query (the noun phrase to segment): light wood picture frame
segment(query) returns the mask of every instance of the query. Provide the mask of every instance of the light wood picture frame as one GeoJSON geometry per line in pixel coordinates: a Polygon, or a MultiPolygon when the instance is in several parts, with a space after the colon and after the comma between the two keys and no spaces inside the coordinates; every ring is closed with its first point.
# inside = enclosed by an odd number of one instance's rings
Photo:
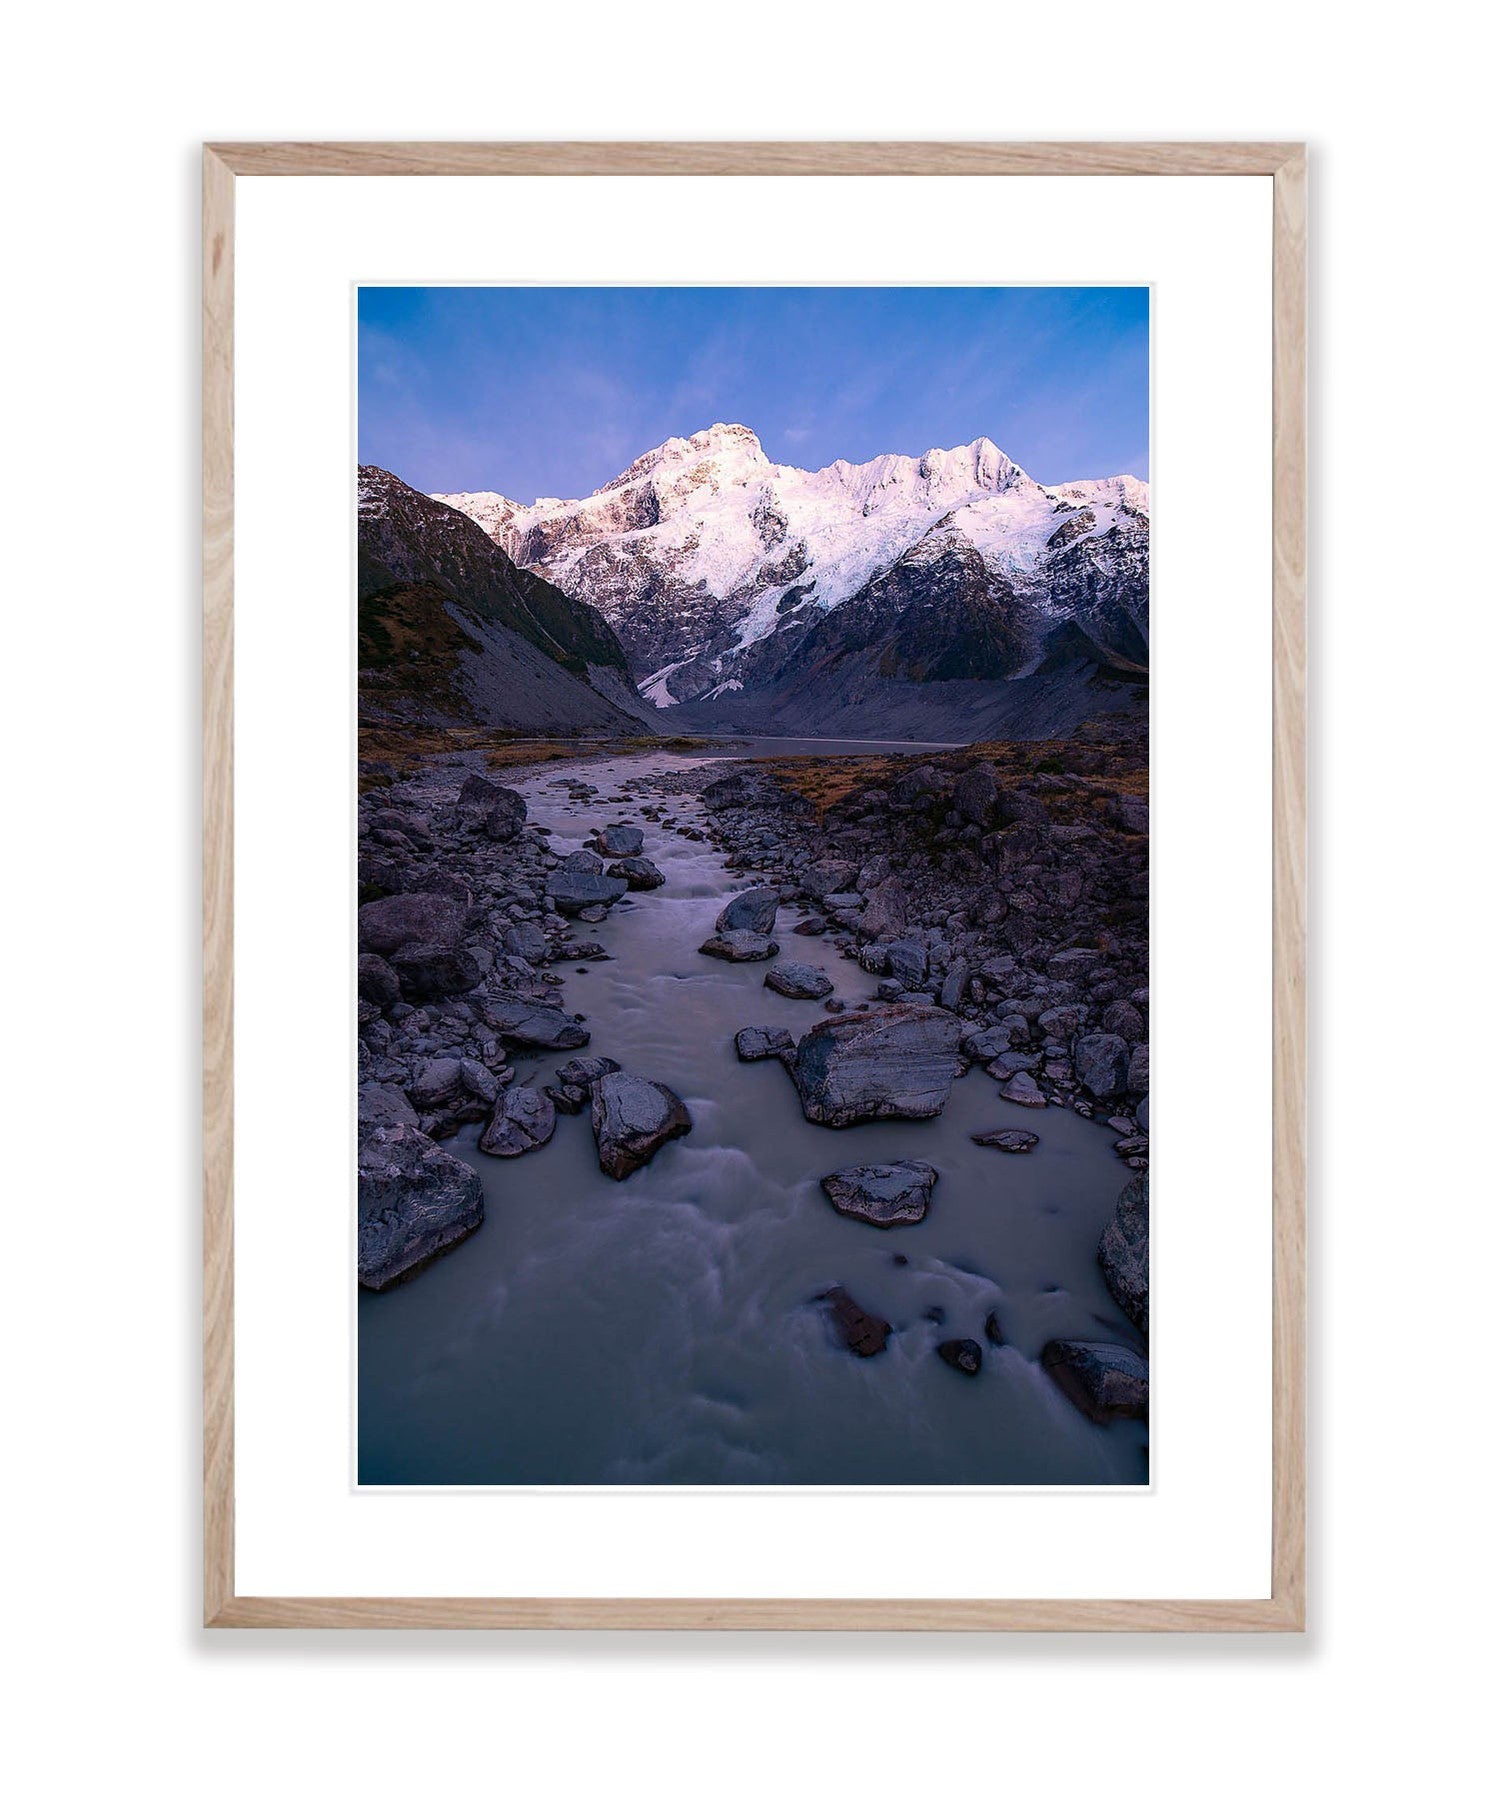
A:
{"type": "Polygon", "coordinates": [[[210,1627],[1294,1632],[1305,1628],[1306,1509],[1306,147],[1298,143],[212,143],[203,150],[203,991],[204,1214],[203,1215],[204,1623],[210,1627]],[[239,1592],[235,1576],[233,1130],[234,921],[233,920],[234,417],[235,182],[241,176],[1249,176],[1273,180],[1273,1406],[1271,1592],[1267,1599],[1179,1600],[718,1598],[289,1597],[239,1592]]]}

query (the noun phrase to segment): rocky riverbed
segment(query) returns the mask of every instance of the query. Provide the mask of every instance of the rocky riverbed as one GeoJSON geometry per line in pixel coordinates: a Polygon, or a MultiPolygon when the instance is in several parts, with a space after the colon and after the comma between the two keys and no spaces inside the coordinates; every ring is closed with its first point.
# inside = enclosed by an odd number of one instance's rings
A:
{"type": "Polygon", "coordinates": [[[1142,746],[1086,740],[913,755],[740,760],[662,753],[492,774],[477,752],[424,764],[402,778],[369,767],[360,807],[360,1469],[365,1482],[800,1481],[1136,1482],[1145,1479],[1148,1222],[1147,845],[1142,746]]]}

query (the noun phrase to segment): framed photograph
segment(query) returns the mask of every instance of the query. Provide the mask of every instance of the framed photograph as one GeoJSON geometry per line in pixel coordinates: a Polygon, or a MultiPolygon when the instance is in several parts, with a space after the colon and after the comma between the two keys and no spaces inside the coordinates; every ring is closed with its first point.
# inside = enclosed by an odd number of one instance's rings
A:
{"type": "Polygon", "coordinates": [[[631,144],[217,144],[204,150],[205,1619],[209,1626],[1291,1631],[1304,1628],[1305,153],[1299,144],[631,144]]]}

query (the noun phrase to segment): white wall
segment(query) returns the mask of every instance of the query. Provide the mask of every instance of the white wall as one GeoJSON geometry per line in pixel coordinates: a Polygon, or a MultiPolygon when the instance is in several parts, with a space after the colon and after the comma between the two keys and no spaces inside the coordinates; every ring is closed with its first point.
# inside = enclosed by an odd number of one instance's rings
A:
{"type": "Polygon", "coordinates": [[[1492,1146],[1493,890],[1477,869],[1493,837],[1492,754],[1492,290],[1479,281],[1493,222],[1489,23],[1469,7],[1092,5],[926,9],[580,5],[519,15],[494,6],[336,8],[265,0],[253,9],[80,6],[12,21],[6,350],[22,391],[0,434],[7,529],[5,836],[13,901],[0,1028],[9,1105],[5,1299],[10,1576],[6,1612],[28,1793],[90,1792],[135,1775],[159,1792],[436,1792],[455,1782],[550,1794],[595,1788],[731,1794],[844,1788],[1152,1794],[1468,1789],[1478,1750],[1479,1577],[1492,1568],[1482,1451],[1491,1450],[1492,1146]],[[1300,137],[1314,143],[1316,854],[1312,1632],[1302,1641],[327,1638],[200,1634],[196,1580],[196,144],[204,137],[491,136],[1300,137]]]}

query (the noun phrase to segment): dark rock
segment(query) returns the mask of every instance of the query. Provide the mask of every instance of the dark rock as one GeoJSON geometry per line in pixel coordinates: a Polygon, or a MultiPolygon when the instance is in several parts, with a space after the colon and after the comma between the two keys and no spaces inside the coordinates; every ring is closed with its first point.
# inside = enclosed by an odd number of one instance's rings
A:
{"type": "Polygon", "coordinates": [[[825,973],[813,966],[784,960],[766,974],[764,982],[766,987],[788,998],[814,1000],[824,998],[833,991],[833,983],[825,973]]]}
{"type": "Polygon", "coordinates": [[[598,875],[604,873],[604,861],[593,849],[581,849],[571,852],[563,858],[559,866],[564,871],[598,875]]]}
{"type": "Polygon", "coordinates": [[[546,962],[550,953],[550,942],[546,934],[539,925],[533,922],[524,922],[506,930],[503,937],[503,948],[507,954],[519,957],[530,965],[539,967],[546,962]]]}
{"type": "Polygon", "coordinates": [[[1022,1071],[1010,1076],[1000,1089],[1000,1097],[1020,1105],[1035,1108],[1045,1107],[1047,1102],[1030,1073],[1022,1071]]]}
{"type": "Polygon", "coordinates": [[[887,967],[890,977],[898,981],[904,989],[915,989],[920,987],[927,977],[928,961],[926,946],[922,943],[911,939],[903,939],[889,944],[887,954],[887,967]]]}
{"type": "Polygon", "coordinates": [[[898,878],[891,876],[867,894],[867,902],[859,922],[859,931],[864,937],[873,939],[894,936],[906,928],[908,913],[908,902],[905,888],[898,878]]]}
{"type": "Polygon", "coordinates": [[[590,1031],[558,1008],[517,999],[486,1002],[483,1009],[487,1022],[504,1039],[514,1044],[546,1050],[561,1050],[581,1047],[589,1041],[590,1031]]]}
{"type": "Polygon", "coordinates": [[[629,890],[627,881],[609,876],[564,868],[555,871],[548,877],[545,891],[560,913],[576,917],[595,906],[609,907],[629,890]]]}
{"type": "Polygon", "coordinates": [[[821,1187],[837,1211],[883,1228],[920,1222],[924,1217],[939,1172],[928,1162],[912,1160],[893,1163],[844,1167],[822,1178],[821,1187]]]}
{"type": "Polygon", "coordinates": [[[1067,980],[1076,980],[1092,972],[1103,960],[1101,952],[1095,949],[1073,948],[1058,953],[1048,960],[1046,971],[1049,979],[1056,981],[1067,980]]]}
{"type": "Polygon", "coordinates": [[[1000,1129],[972,1135],[971,1141],[980,1146],[991,1147],[1013,1154],[1028,1153],[1037,1145],[1040,1140],[1036,1133],[1017,1129],[1000,1129]]]}
{"type": "Polygon", "coordinates": [[[977,763],[965,771],[959,779],[953,791],[953,804],[963,818],[985,830],[991,829],[996,821],[999,792],[998,784],[992,766],[986,763],[977,763]]]}
{"type": "Polygon", "coordinates": [[[556,1070],[556,1079],[566,1085],[587,1089],[606,1074],[618,1072],[621,1064],[606,1055],[572,1058],[556,1070]]]}
{"type": "Polygon", "coordinates": [[[778,908],[778,894],[773,888],[759,887],[740,894],[730,901],[719,914],[715,928],[720,934],[741,933],[767,934],[774,931],[778,908]]]}
{"type": "Polygon", "coordinates": [[[483,974],[480,964],[472,953],[464,949],[431,943],[409,943],[392,953],[390,964],[398,979],[402,995],[408,1002],[453,995],[469,991],[479,984],[483,974]]]}
{"type": "Polygon", "coordinates": [[[372,1082],[360,1087],[358,1095],[358,1122],[360,1135],[382,1126],[403,1125],[415,1128],[418,1122],[417,1113],[403,1091],[393,1084],[372,1082]]]}
{"type": "Polygon", "coordinates": [[[471,1235],[484,1220],[483,1188],[478,1172],[445,1151],[413,1126],[399,1124],[372,1129],[361,1141],[358,1160],[358,1273],[361,1286],[380,1291],[406,1278],[471,1235]]]}
{"type": "Polygon", "coordinates": [[[788,1059],[794,1054],[794,1041],[785,1029],[766,1027],[746,1027],[737,1032],[734,1040],[737,1057],[741,1062],[753,1062],[769,1058],[788,1059]]]}
{"type": "Polygon", "coordinates": [[[1135,834],[1149,834],[1149,802],[1140,796],[1122,794],[1115,797],[1110,808],[1113,821],[1124,831],[1135,834]]]}
{"type": "Polygon", "coordinates": [[[628,856],[612,863],[611,873],[625,879],[631,891],[650,891],[665,885],[666,877],[653,861],[640,856],[628,856]]]}
{"type": "Polygon", "coordinates": [[[1140,1013],[1129,1001],[1121,999],[1113,1002],[1106,1008],[1100,1021],[1102,1030],[1119,1036],[1131,1043],[1139,1043],[1145,1035],[1145,1023],[1140,1013]]]}
{"type": "Polygon", "coordinates": [[[1097,1032],[1079,1038],[1074,1048],[1073,1063],[1079,1083],[1097,1099],[1110,1099],[1125,1092],[1129,1065],[1129,1049],[1123,1038],[1109,1032],[1097,1032]]]}
{"type": "Polygon", "coordinates": [[[1149,1046],[1143,1043],[1136,1046],[1131,1054],[1126,1081],[1127,1090],[1131,1094],[1147,1094],[1149,1089],[1149,1046]]]}
{"type": "Polygon", "coordinates": [[[410,943],[454,945],[462,934],[468,906],[447,893],[398,893],[368,902],[358,910],[359,951],[387,956],[410,943]]]}
{"type": "Polygon", "coordinates": [[[987,1315],[985,1321],[985,1335],[989,1342],[997,1347],[1004,1347],[1004,1340],[1000,1320],[997,1312],[992,1310],[987,1315]]]}
{"type": "Polygon", "coordinates": [[[951,1014],[925,1006],[893,1006],[824,1019],[800,1040],[790,1069],[807,1119],[837,1128],[868,1119],[933,1117],[941,1112],[950,1092],[961,1025],[951,1014]]]}
{"type": "Polygon", "coordinates": [[[852,887],[856,879],[858,871],[854,864],[846,861],[825,858],[816,862],[802,872],[800,882],[803,892],[818,900],[852,887]]]}
{"type": "Polygon", "coordinates": [[[779,945],[774,939],[756,932],[736,929],[722,932],[708,939],[699,946],[699,953],[731,962],[746,962],[767,960],[779,954],[779,945]]]}
{"type": "Polygon", "coordinates": [[[613,860],[638,856],[644,847],[644,832],[635,826],[612,825],[595,834],[591,841],[592,847],[606,859],[613,860]]]}
{"type": "Polygon", "coordinates": [[[400,982],[395,971],[383,956],[375,954],[361,954],[358,959],[358,996],[383,1011],[401,999],[400,982]]]}
{"type": "Polygon", "coordinates": [[[650,1161],[663,1144],[692,1130],[690,1116],[680,1097],[662,1084],[614,1071],[597,1080],[592,1089],[592,1120],[601,1170],[621,1181],[650,1161]]]}
{"type": "Polygon", "coordinates": [[[945,1341],[937,1345],[937,1353],[946,1364],[970,1377],[979,1374],[982,1362],[982,1347],[976,1340],[964,1338],[945,1341]]]}
{"type": "Polygon", "coordinates": [[[493,841],[508,842],[518,835],[526,819],[527,809],[523,796],[515,790],[490,782],[478,775],[470,775],[460,790],[458,804],[460,815],[471,828],[477,826],[493,841]]]}
{"type": "Polygon", "coordinates": [[[430,1113],[463,1100],[467,1093],[462,1076],[461,1059],[456,1057],[430,1059],[421,1063],[407,1090],[410,1101],[418,1113],[430,1113]]]}
{"type": "Polygon", "coordinates": [[[1148,1412],[1148,1365],[1134,1350],[1117,1344],[1061,1340],[1046,1343],[1040,1363],[1075,1406],[1096,1423],[1103,1424],[1115,1418],[1145,1417],[1148,1412]]]}
{"type": "Polygon", "coordinates": [[[842,1345],[860,1357],[869,1357],[884,1351],[892,1328],[887,1321],[867,1311],[856,1302],[846,1288],[838,1284],[817,1297],[828,1307],[833,1326],[842,1345]]]}
{"type": "Polygon", "coordinates": [[[1113,1217],[1100,1236],[1097,1255],[1109,1291],[1122,1310],[1144,1337],[1149,1335],[1149,1181],[1146,1173],[1137,1175],[1120,1193],[1113,1217]]]}
{"type": "Polygon", "coordinates": [[[555,1128],[556,1114],[552,1100],[541,1090],[528,1086],[508,1088],[499,1100],[478,1144],[480,1151],[500,1157],[515,1157],[540,1147],[552,1137],[555,1128]]]}

